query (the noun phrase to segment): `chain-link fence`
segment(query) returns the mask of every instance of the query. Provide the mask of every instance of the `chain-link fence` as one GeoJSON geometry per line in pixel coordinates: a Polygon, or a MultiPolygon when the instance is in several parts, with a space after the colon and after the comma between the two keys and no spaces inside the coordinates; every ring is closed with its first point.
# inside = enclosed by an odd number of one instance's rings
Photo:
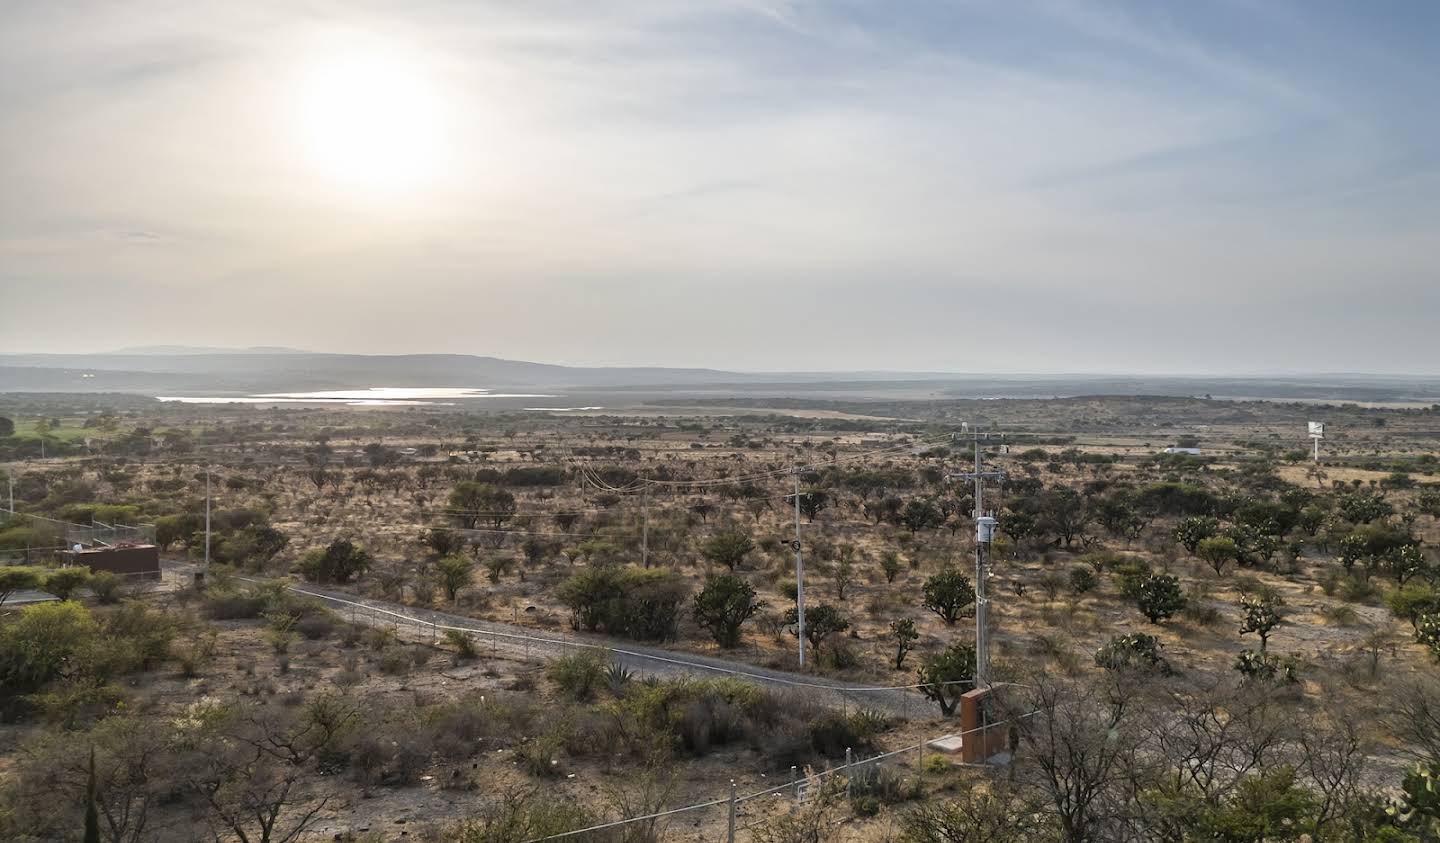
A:
{"type": "Polygon", "coordinates": [[[52,545],[61,549],[69,549],[78,544],[87,548],[114,546],[129,544],[153,544],[155,540],[155,526],[151,524],[110,524],[93,520],[88,524],[65,521],[32,514],[16,513],[13,517],[27,519],[36,535],[44,539],[36,549],[43,549],[52,545]]]}
{"type": "Polygon", "coordinates": [[[67,546],[58,544],[53,546],[14,548],[0,550],[0,565],[31,565],[57,559],[59,555],[70,550],[67,546]]]}

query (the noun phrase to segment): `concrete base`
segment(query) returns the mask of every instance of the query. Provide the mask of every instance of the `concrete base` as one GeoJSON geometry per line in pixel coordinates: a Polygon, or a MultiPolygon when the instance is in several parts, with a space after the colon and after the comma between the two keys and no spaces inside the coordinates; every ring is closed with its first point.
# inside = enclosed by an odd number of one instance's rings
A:
{"type": "Polygon", "coordinates": [[[946,735],[931,741],[927,745],[927,747],[941,753],[952,754],[958,753],[962,751],[964,742],[962,735],[946,735]]]}

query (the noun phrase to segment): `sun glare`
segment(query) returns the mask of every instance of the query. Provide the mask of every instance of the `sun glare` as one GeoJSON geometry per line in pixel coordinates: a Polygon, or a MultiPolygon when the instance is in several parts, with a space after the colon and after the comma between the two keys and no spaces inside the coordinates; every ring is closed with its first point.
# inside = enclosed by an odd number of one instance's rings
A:
{"type": "Polygon", "coordinates": [[[444,152],[443,104],[438,90],[421,65],[402,56],[367,50],[320,60],[308,69],[300,90],[300,122],[309,157],[321,172],[343,184],[360,187],[399,190],[422,186],[438,177],[444,152]]]}

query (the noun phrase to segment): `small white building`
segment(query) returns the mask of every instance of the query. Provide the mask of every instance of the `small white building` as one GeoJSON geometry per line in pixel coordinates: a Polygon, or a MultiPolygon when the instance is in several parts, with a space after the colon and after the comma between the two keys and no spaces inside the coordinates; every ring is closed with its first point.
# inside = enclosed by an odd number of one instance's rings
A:
{"type": "Polygon", "coordinates": [[[1196,447],[1178,447],[1172,446],[1164,449],[1163,453],[1170,454],[1182,454],[1198,456],[1202,453],[1200,448],[1196,447]]]}

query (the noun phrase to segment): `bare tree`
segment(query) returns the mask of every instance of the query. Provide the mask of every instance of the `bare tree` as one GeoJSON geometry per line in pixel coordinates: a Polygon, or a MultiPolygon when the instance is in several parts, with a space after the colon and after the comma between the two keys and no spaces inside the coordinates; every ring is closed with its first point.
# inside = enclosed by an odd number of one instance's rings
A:
{"type": "Polygon", "coordinates": [[[1115,838],[1116,818],[1123,816],[1124,786],[1138,765],[1142,739],[1129,705],[1106,698],[1092,686],[1040,677],[1023,700],[1024,717],[1017,716],[1020,745],[1015,774],[1020,784],[1034,795],[1034,810],[1053,819],[1059,838],[1072,843],[1115,838]]]}

